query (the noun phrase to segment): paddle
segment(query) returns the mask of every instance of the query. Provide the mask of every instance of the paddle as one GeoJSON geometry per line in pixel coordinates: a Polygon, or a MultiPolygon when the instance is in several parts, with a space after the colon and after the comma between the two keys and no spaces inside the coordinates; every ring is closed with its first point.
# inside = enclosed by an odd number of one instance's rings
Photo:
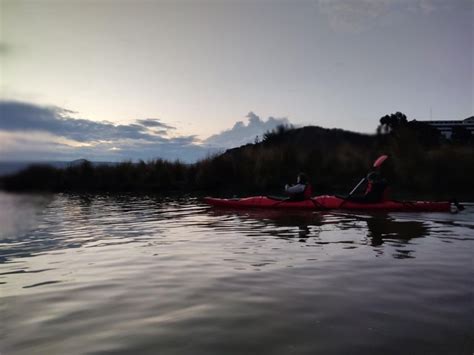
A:
{"type": "MultiPolygon", "coordinates": [[[[387,155],[381,155],[381,156],[377,158],[375,162],[373,164],[373,168],[378,169],[388,157],[387,155]]],[[[360,180],[360,181],[352,190],[346,198],[341,205],[354,194],[361,185],[366,181],[366,177],[360,180]]]]}

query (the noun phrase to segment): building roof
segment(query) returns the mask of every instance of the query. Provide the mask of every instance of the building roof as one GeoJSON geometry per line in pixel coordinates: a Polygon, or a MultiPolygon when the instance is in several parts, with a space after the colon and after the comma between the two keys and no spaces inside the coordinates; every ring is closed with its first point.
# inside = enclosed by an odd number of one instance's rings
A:
{"type": "Polygon", "coordinates": [[[473,116],[460,120],[436,120],[422,121],[418,121],[421,122],[432,125],[457,125],[470,124],[474,123],[474,116],[473,116]]]}

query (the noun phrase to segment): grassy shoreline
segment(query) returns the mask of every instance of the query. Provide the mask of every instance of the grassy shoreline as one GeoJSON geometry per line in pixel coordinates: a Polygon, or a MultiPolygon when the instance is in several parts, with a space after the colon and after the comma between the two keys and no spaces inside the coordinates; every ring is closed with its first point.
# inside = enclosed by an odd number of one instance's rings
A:
{"type": "Polygon", "coordinates": [[[373,161],[381,154],[388,154],[390,158],[382,165],[382,173],[391,184],[394,198],[420,198],[428,196],[432,199],[449,199],[455,197],[462,199],[474,197],[474,144],[467,142],[462,144],[436,140],[420,128],[402,127],[388,134],[369,135],[339,130],[309,126],[301,128],[281,127],[265,135],[263,141],[228,150],[222,154],[207,158],[192,164],[185,164],[178,161],[171,162],[160,159],[147,162],[125,162],[113,165],[96,165],[88,161],[62,168],[40,165],[31,166],[23,171],[0,179],[0,188],[9,191],[35,191],[93,193],[121,193],[125,192],[163,194],[209,194],[221,196],[281,194],[284,184],[293,182],[297,173],[302,171],[308,174],[316,195],[325,194],[346,193],[368,172],[373,161]]]}

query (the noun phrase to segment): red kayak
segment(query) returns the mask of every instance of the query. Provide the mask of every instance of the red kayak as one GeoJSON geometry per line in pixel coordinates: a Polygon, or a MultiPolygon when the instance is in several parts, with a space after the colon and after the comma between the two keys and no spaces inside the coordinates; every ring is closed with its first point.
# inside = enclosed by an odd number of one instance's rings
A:
{"type": "Polygon", "coordinates": [[[224,199],[209,197],[205,197],[204,200],[207,204],[218,207],[237,208],[258,208],[281,209],[296,209],[319,210],[331,210],[336,209],[353,210],[376,211],[418,212],[450,212],[451,202],[406,201],[396,201],[390,200],[378,203],[362,203],[349,201],[335,196],[325,195],[314,197],[308,200],[298,201],[282,200],[264,196],[230,199],[224,199]]]}

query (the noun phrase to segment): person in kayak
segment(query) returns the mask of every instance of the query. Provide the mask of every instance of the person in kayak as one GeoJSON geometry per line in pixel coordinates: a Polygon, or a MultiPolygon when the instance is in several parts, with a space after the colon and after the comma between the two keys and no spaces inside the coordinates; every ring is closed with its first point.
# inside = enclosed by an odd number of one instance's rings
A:
{"type": "Polygon", "coordinates": [[[378,171],[373,171],[368,174],[367,179],[367,186],[364,195],[360,196],[353,196],[348,198],[349,201],[364,203],[377,203],[385,201],[389,199],[389,193],[387,180],[383,179],[378,171]]]}
{"type": "Polygon", "coordinates": [[[305,173],[300,173],[297,177],[297,183],[293,185],[285,185],[285,193],[289,196],[289,200],[296,201],[300,201],[305,200],[311,198],[313,193],[311,184],[309,183],[308,178],[305,173]]]}

